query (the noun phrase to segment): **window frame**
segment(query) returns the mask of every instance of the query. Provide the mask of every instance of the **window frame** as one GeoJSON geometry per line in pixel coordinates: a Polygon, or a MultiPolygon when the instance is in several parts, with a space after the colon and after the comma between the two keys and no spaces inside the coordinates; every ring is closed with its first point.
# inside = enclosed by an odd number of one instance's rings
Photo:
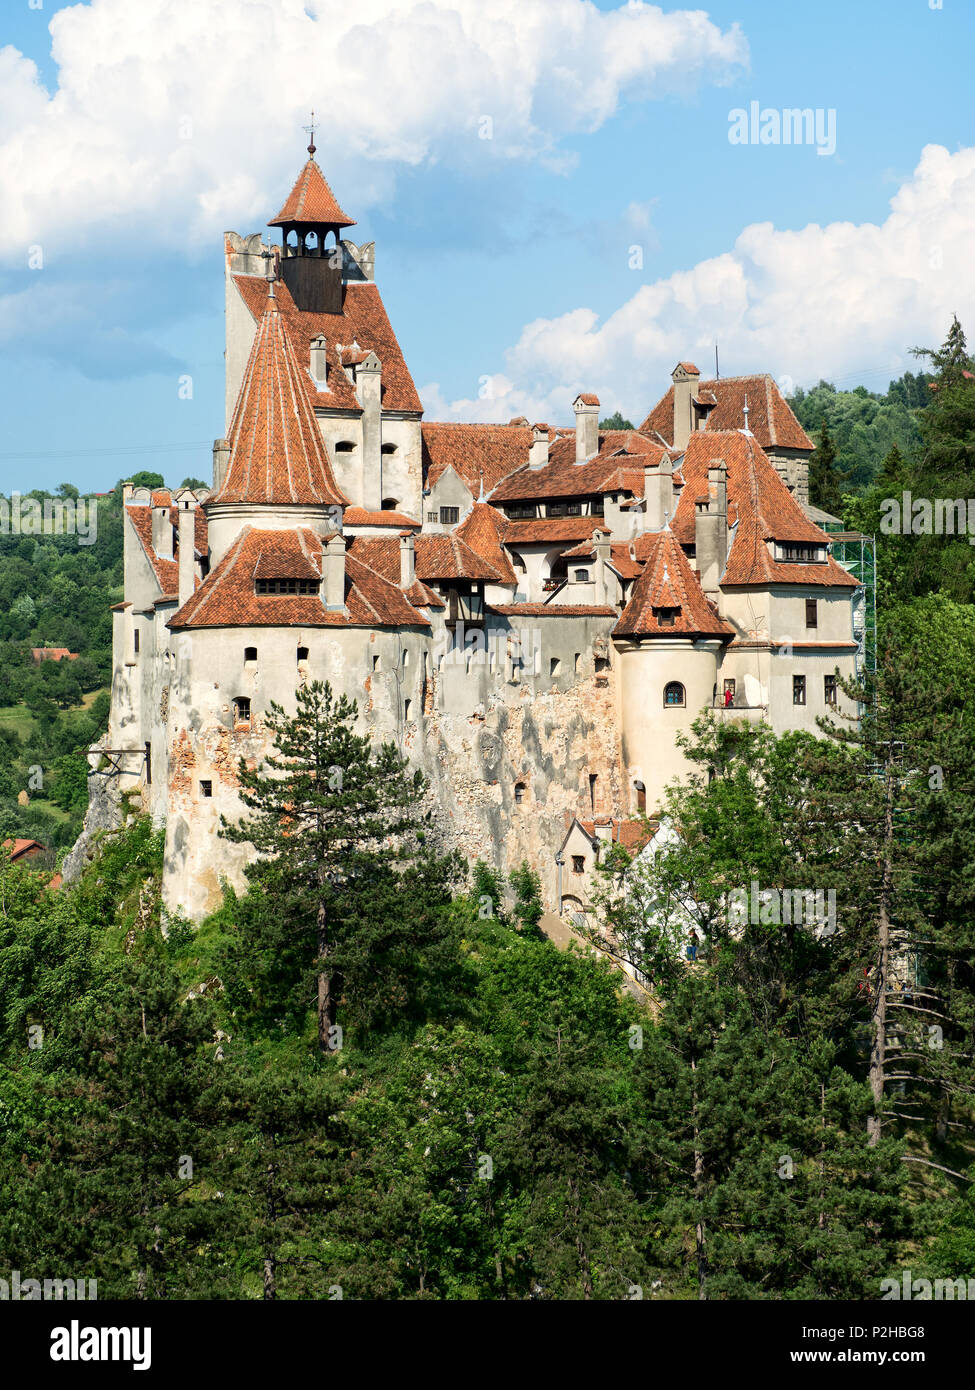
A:
{"type": "Polygon", "coordinates": [[[663,692],[663,704],[664,708],[686,708],[686,688],[682,682],[675,680],[666,683],[663,692]],[[672,691],[680,691],[679,699],[670,699],[668,694],[672,691]]]}

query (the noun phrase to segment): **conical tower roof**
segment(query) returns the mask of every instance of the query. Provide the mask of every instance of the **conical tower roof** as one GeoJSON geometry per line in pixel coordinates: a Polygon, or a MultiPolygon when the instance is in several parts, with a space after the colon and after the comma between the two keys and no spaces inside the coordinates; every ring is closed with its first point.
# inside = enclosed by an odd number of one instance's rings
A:
{"type": "Polygon", "coordinates": [[[339,205],[314,157],[308,159],[297,179],[284,205],[275,218],[268,222],[268,226],[282,226],[294,223],[316,225],[328,224],[339,227],[354,226],[355,222],[346,215],[339,205]]]}
{"type": "Polygon", "coordinates": [[[229,431],[230,456],[223,484],[208,500],[208,506],[217,503],[249,503],[268,506],[348,504],[335,481],[310,398],[310,378],[300,367],[271,285],[265,311],[258,326],[229,431]]]}
{"type": "Polygon", "coordinates": [[[633,588],[629,601],[614,631],[614,636],[638,639],[656,637],[698,637],[727,639],[734,636],[734,629],[711,608],[681,547],[669,529],[665,529],[653,538],[654,548],[633,588]],[[676,610],[672,622],[660,623],[656,609],[676,610]]]}

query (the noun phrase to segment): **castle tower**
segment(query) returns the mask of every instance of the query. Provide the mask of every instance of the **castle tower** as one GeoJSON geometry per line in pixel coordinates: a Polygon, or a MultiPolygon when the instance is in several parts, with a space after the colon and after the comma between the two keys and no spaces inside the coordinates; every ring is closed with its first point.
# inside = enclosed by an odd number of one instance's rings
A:
{"type": "Polygon", "coordinates": [[[343,253],[341,245],[341,231],[356,224],[343,212],[314,157],[316,148],[312,140],[308,147],[309,157],[283,207],[267,225],[282,228],[281,275],[297,308],[302,312],[341,314],[343,301],[343,253]]]}
{"type": "Polygon", "coordinates": [[[675,736],[690,734],[694,719],[714,702],[721,649],[734,637],[734,629],[721,618],[705,597],[680,544],[668,527],[653,537],[653,548],[613,634],[620,676],[620,718],[623,762],[631,792],[631,810],[638,804],[634,787],[645,793],[647,811],[657,808],[666,784],[685,773],[687,765],[675,736]]]}
{"type": "Polygon", "coordinates": [[[342,510],[349,504],[336,483],[309,395],[310,377],[300,366],[282,319],[271,280],[264,311],[255,336],[227,440],[216,442],[214,488],[205,505],[208,524],[211,568],[216,565],[245,525],[282,530],[305,524],[320,532],[341,529],[342,510]]]}

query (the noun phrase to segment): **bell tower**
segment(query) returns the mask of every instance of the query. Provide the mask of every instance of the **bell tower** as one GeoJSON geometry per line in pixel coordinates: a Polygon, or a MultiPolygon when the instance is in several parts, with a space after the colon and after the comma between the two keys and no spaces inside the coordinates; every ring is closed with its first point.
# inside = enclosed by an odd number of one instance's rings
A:
{"type": "Polygon", "coordinates": [[[342,210],[315,159],[313,112],[308,149],[309,157],[282,209],[267,225],[282,228],[281,275],[298,309],[305,312],[341,314],[343,301],[343,266],[344,254],[341,244],[341,231],[356,224],[342,210]]]}

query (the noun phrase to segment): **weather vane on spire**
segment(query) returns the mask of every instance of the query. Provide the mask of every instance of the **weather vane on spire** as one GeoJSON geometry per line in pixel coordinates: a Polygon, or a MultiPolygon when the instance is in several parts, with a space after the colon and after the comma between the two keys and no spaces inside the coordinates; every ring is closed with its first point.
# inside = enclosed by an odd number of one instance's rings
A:
{"type": "Polygon", "coordinates": [[[313,157],[316,151],[316,147],[314,142],[315,128],[315,114],[312,108],[311,115],[311,121],[310,125],[301,127],[309,134],[309,144],[307,147],[309,155],[313,157]]]}

